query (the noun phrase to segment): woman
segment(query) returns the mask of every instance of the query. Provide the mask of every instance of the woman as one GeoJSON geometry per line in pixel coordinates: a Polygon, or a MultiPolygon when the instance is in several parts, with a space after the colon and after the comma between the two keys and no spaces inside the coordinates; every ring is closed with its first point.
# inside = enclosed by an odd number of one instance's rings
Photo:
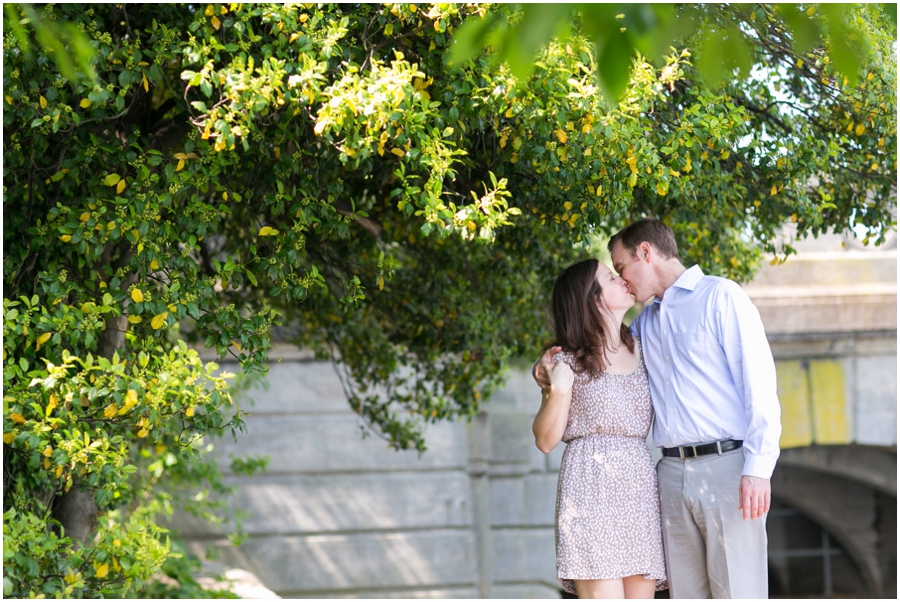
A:
{"type": "Polygon", "coordinates": [[[652,418],[648,376],[640,354],[639,342],[621,320],[635,302],[623,280],[594,258],[570,266],[558,277],[553,290],[552,306],[556,340],[562,351],[553,356],[554,366],[549,376],[550,389],[543,394],[542,405],[532,425],[538,449],[547,454],[561,441],[568,443],[560,466],[556,512],[556,539],[558,579],[565,590],[582,598],[653,598],[655,590],[666,588],[656,475],[646,442],[652,418]]]}

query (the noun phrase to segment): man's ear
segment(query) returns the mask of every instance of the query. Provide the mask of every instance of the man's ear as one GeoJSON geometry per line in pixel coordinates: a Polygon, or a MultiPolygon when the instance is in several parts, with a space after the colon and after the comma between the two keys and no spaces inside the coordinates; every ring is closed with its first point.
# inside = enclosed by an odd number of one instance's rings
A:
{"type": "Polygon", "coordinates": [[[655,255],[655,249],[647,242],[645,241],[640,243],[637,250],[639,251],[638,256],[639,259],[649,264],[651,260],[651,256],[655,255]]]}

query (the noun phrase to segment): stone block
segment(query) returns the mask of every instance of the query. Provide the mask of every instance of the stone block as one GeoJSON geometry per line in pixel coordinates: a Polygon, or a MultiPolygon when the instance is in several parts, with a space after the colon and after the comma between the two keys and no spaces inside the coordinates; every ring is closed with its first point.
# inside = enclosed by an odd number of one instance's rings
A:
{"type": "MultiPolygon", "coordinates": [[[[294,475],[258,475],[253,477],[231,476],[224,479],[225,483],[235,487],[235,494],[228,499],[230,508],[249,512],[250,516],[242,521],[243,530],[250,534],[283,535],[388,529],[465,527],[472,524],[472,507],[469,478],[464,472],[449,472],[418,473],[412,472],[376,474],[294,475]]],[[[220,529],[190,515],[178,513],[170,524],[182,538],[206,537],[225,534],[220,529]]]]}
{"type": "Polygon", "coordinates": [[[553,527],[555,519],[555,511],[557,480],[557,475],[552,473],[543,473],[510,478],[494,477],[491,481],[491,524],[496,527],[504,526],[553,527]]]}
{"type": "Polygon", "coordinates": [[[428,450],[420,456],[416,451],[394,451],[379,437],[372,435],[365,439],[361,437],[358,418],[354,415],[326,415],[255,415],[246,417],[247,432],[239,434],[237,444],[228,436],[217,442],[215,453],[224,473],[228,471],[229,455],[269,456],[271,461],[268,467],[268,474],[326,473],[336,471],[372,470],[376,471],[463,468],[467,462],[464,424],[457,422],[432,425],[427,432],[428,450]]]}
{"type": "Polygon", "coordinates": [[[493,578],[495,583],[511,582],[538,581],[552,586],[556,583],[556,558],[554,532],[553,527],[528,529],[516,528],[501,528],[492,530],[495,554],[493,565],[493,578]]]}
{"type": "Polygon", "coordinates": [[[557,599],[561,598],[560,588],[555,588],[542,583],[537,583],[533,584],[494,585],[491,590],[491,597],[495,599],[557,599]]]}
{"type": "MultiPolygon", "coordinates": [[[[268,372],[248,390],[238,397],[238,402],[244,410],[258,415],[275,413],[279,414],[296,413],[352,413],[339,380],[329,362],[285,361],[271,366],[268,372]]],[[[221,364],[231,372],[240,372],[240,368],[231,364],[221,364]]]]}
{"type": "Polygon", "coordinates": [[[566,443],[560,443],[549,453],[545,455],[547,470],[549,472],[558,473],[560,466],[562,457],[566,447],[566,443]]]}
{"type": "Polygon", "coordinates": [[[240,547],[234,547],[226,538],[204,542],[189,542],[190,551],[202,557],[207,547],[213,547],[218,557],[217,562],[251,571],[268,587],[280,595],[289,592],[292,597],[307,595],[319,597],[324,593],[338,594],[342,590],[363,590],[474,588],[476,577],[474,537],[470,530],[434,530],[421,532],[389,533],[363,533],[299,536],[249,537],[240,547]]]}
{"type": "Polygon", "coordinates": [[[496,409],[504,408],[534,415],[540,407],[541,399],[541,394],[529,371],[530,365],[528,369],[511,369],[505,384],[493,394],[489,403],[485,407],[487,411],[492,412],[496,409]]]}
{"type": "Polygon", "coordinates": [[[379,590],[362,590],[317,592],[312,594],[304,592],[286,592],[285,597],[293,598],[352,599],[471,599],[478,598],[478,590],[473,587],[464,587],[461,588],[425,589],[379,590]]]}
{"type": "Polygon", "coordinates": [[[881,356],[861,357],[856,358],[856,422],[855,442],[861,444],[890,446],[897,444],[897,355],[892,355],[881,356]]]}
{"type": "Polygon", "coordinates": [[[534,416],[517,411],[495,411],[490,414],[491,426],[491,464],[522,464],[524,471],[530,463],[531,450],[534,446],[534,438],[531,428],[534,416]]]}

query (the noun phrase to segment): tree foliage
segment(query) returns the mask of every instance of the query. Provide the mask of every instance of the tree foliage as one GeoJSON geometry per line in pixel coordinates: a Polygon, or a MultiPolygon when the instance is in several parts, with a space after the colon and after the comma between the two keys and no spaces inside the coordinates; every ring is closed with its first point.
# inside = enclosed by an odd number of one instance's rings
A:
{"type": "Polygon", "coordinates": [[[852,6],[848,19],[867,36],[869,52],[859,61],[857,86],[835,73],[825,37],[798,54],[790,30],[772,6],[707,8],[701,13],[712,25],[737,22],[751,49],[751,74],[712,88],[702,83],[692,57],[702,40],[683,38],[658,61],[623,53],[631,73],[620,103],[609,103],[598,88],[596,50],[576,16],[569,37],[545,45],[526,80],[485,52],[452,67],[445,63],[454,30],[468,18],[521,19],[517,7],[442,4],[326,5],[48,5],[42,20],[73,25],[91,41],[95,79],[64,76],[31,21],[4,27],[4,593],[85,596],[133,593],[173,553],[153,516],[176,505],[192,503],[179,485],[223,489],[216,464],[202,458],[211,434],[244,427],[225,377],[201,361],[186,341],[237,359],[248,373],[266,369],[272,330],[337,362],[352,409],[393,447],[425,450],[424,428],[435,421],[471,416],[501,381],[509,357],[534,354],[547,337],[545,311],[550,286],[561,267],[588,253],[591,241],[642,215],[656,215],[674,227],[685,261],[742,281],[751,276],[761,253],[786,219],[796,222],[800,236],[853,226],[866,228],[876,244],[891,226],[896,162],[895,24],[876,6],[852,6]],[[84,530],[66,509],[78,495],[89,500],[100,521],[84,530]]]}

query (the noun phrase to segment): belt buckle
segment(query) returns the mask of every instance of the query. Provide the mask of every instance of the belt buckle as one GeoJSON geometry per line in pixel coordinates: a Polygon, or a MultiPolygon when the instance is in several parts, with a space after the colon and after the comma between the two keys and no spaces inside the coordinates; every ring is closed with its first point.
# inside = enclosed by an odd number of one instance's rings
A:
{"type": "Polygon", "coordinates": [[[684,449],[690,447],[693,451],[693,456],[688,456],[692,458],[697,456],[696,445],[691,445],[689,446],[680,446],[679,448],[680,458],[683,460],[689,458],[685,454],[684,449]]]}

